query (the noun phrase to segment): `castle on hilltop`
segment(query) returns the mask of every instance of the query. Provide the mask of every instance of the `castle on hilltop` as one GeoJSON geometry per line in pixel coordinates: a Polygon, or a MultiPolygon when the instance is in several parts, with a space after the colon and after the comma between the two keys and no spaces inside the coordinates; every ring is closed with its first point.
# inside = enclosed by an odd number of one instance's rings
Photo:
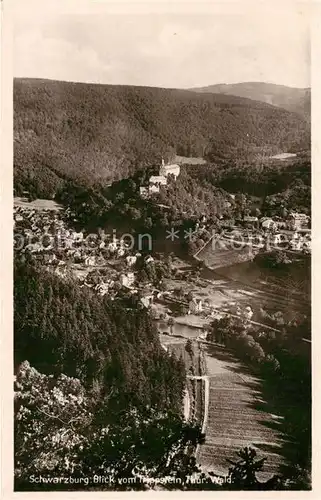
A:
{"type": "Polygon", "coordinates": [[[180,172],[180,166],[177,164],[165,164],[165,162],[163,158],[162,159],[162,164],[159,171],[159,176],[163,176],[167,177],[170,173],[171,174],[175,176],[175,179],[179,176],[180,172]]]}
{"type": "Polygon", "coordinates": [[[176,180],[180,173],[180,166],[177,164],[166,164],[163,158],[162,163],[159,170],[159,175],[154,175],[150,177],[148,186],[140,186],[140,194],[142,198],[147,198],[151,195],[155,193],[160,193],[160,186],[167,186],[167,179],[170,174],[174,176],[176,180]]]}

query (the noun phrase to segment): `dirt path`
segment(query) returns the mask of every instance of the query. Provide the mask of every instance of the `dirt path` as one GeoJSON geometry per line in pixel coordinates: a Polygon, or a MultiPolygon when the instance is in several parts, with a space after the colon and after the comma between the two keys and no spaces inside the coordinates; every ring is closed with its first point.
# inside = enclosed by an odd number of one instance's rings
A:
{"type": "MultiPolygon", "coordinates": [[[[207,376],[188,376],[189,379],[201,380],[204,381],[205,388],[204,407],[204,414],[201,431],[204,435],[206,432],[208,417],[210,396],[210,392],[209,387],[210,389],[209,377],[207,376]]],[[[196,448],[196,452],[195,453],[196,459],[198,462],[200,461],[199,456],[200,458],[201,446],[198,444],[196,448]]]]}
{"type": "Polygon", "coordinates": [[[208,418],[209,400],[209,389],[210,385],[209,384],[209,377],[207,376],[187,376],[187,378],[192,379],[199,380],[203,380],[205,385],[205,402],[204,407],[205,405],[204,412],[204,416],[202,426],[202,433],[205,433],[206,431],[207,422],[208,418]]]}
{"type": "Polygon", "coordinates": [[[190,399],[189,392],[186,388],[185,390],[184,397],[184,417],[185,421],[187,421],[189,420],[190,412],[190,399]]]}

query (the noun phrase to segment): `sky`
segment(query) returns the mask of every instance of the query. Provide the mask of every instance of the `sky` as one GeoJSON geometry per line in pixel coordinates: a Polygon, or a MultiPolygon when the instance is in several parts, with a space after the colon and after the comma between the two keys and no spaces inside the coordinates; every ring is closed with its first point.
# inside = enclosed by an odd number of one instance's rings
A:
{"type": "Polygon", "coordinates": [[[13,69],[15,77],[32,77],[96,83],[141,85],[178,88],[188,88],[219,83],[233,83],[251,81],[261,81],[298,87],[310,87],[310,56],[309,15],[307,2],[270,1],[250,3],[244,0],[208,4],[175,2],[163,3],[134,4],[130,2],[114,4],[106,1],[79,1],[75,3],[70,0],[41,1],[37,3],[25,0],[12,12],[13,34],[13,69]]]}

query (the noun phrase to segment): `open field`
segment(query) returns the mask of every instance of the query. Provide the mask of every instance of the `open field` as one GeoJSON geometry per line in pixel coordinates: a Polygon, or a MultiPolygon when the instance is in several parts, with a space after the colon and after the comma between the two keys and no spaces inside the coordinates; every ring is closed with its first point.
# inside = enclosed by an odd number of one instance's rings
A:
{"type": "Polygon", "coordinates": [[[203,158],[199,157],[188,157],[176,155],[175,159],[175,163],[189,165],[200,165],[208,163],[203,158]]]}
{"type": "Polygon", "coordinates": [[[38,211],[47,210],[52,210],[56,211],[61,210],[63,209],[62,205],[61,205],[57,203],[53,200],[45,199],[37,199],[29,202],[27,198],[18,197],[14,197],[14,206],[20,207],[31,210],[40,210],[38,211]]]}
{"type": "Polygon", "coordinates": [[[181,279],[163,279],[168,289],[174,289],[182,288],[185,293],[192,292],[194,297],[197,299],[207,300],[216,308],[220,308],[224,310],[235,305],[235,303],[241,301],[248,305],[250,299],[257,294],[257,290],[250,289],[240,285],[232,280],[216,274],[207,272],[205,276],[211,279],[199,279],[187,280],[183,278],[181,279]]]}
{"type": "Polygon", "coordinates": [[[261,303],[261,307],[273,310],[279,310],[283,312],[290,318],[294,316],[298,312],[309,314],[311,301],[311,281],[309,263],[309,257],[304,259],[308,259],[291,265],[287,270],[264,269],[260,268],[256,263],[246,262],[234,266],[230,266],[217,270],[216,274],[229,280],[233,280],[234,284],[244,288],[244,293],[248,290],[253,292],[253,306],[254,308],[261,303]]]}
{"type": "MultiPolygon", "coordinates": [[[[253,255],[250,251],[250,247],[243,247],[242,249],[234,248],[229,248],[229,241],[227,240],[226,244],[226,248],[222,248],[217,245],[215,240],[210,240],[201,250],[200,252],[195,254],[196,259],[203,262],[208,268],[213,269],[220,268],[226,266],[240,263],[252,259],[253,255]],[[212,248],[215,244],[217,247],[212,248]]],[[[221,240],[220,244],[222,245],[225,243],[221,240]]]]}
{"type": "Polygon", "coordinates": [[[276,155],[270,156],[271,159],[280,160],[284,160],[298,156],[294,153],[288,153],[284,152],[276,155]]]}
{"type": "MultiPolygon", "coordinates": [[[[232,352],[225,348],[216,344],[195,342],[197,329],[189,327],[182,328],[179,324],[179,332],[175,327],[173,335],[160,334],[161,342],[171,346],[180,356],[180,349],[184,349],[187,338],[194,339],[193,346],[201,346],[205,355],[202,369],[194,372],[204,375],[187,375],[187,385],[190,398],[190,417],[200,423],[206,435],[205,443],[197,447],[196,454],[197,462],[205,469],[223,475],[227,474],[229,466],[228,459],[237,459],[235,453],[246,445],[256,449],[259,458],[266,458],[263,471],[257,475],[259,479],[265,481],[275,474],[296,474],[296,464],[303,463],[307,455],[307,438],[300,435],[307,432],[303,424],[303,431],[299,425],[302,414],[302,401],[294,398],[290,388],[276,388],[265,380],[259,378],[246,366],[235,358],[232,352]]],[[[185,363],[189,358],[185,356],[185,363]]]]}
{"type": "MultiPolygon", "coordinates": [[[[251,306],[254,313],[253,320],[261,322],[260,308],[273,312],[281,311],[288,321],[300,315],[309,314],[310,308],[310,302],[309,275],[299,275],[291,274],[285,276],[274,274],[269,270],[264,271],[260,270],[252,263],[244,263],[220,269],[214,271],[207,269],[203,271],[200,279],[187,280],[169,279],[164,280],[169,289],[183,288],[185,293],[192,292],[196,300],[208,301],[210,305],[223,312],[234,312],[237,305],[241,307],[251,306]]],[[[178,321],[183,320],[192,323],[193,318],[189,316],[184,318],[177,318],[178,321]]],[[[198,315],[196,324],[200,325],[201,319],[198,315]]]]}
{"type": "Polygon", "coordinates": [[[204,274],[216,284],[218,279],[224,280],[224,291],[221,286],[221,291],[228,295],[228,288],[235,297],[234,287],[239,286],[241,295],[248,295],[255,308],[257,301],[262,307],[289,312],[303,309],[308,311],[311,299],[310,256],[294,255],[290,256],[295,260],[285,269],[276,269],[262,268],[255,262],[251,262],[249,250],[245,248],[241,250],[218,248],[213,249],[210,241],[197,255],[197,260],[202,260],[208,269],[204,274]]]}
{"type": "Polygon", "coordinates": [[[282,454],[282,447],[284,440],[278,427],[282,419],[281,415],[275,415],[264,409],[265,403],[261,398],[260,382],[254,376],[247,373],[245,368],[225,349],[214,346],[206,346],[206,361],[210,387],[208,417],[206,431],[206,442],[199,447],[198,460],[204,469],[211,470],[221,474],[227,474],[229,465],[227,459],[234,459],[236,451],[245,446],[251,446],[255,448],[259,456],[267,458],[263,472],[257,476],[262,480],[266,480],[278,471],[279,465],[283,463],[282,454]]]}

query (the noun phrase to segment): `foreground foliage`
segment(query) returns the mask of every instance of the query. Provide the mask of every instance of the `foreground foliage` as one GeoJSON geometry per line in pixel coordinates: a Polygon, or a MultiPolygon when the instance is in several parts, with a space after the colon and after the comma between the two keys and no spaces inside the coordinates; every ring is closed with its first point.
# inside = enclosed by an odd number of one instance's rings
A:
{"type": "Polygon", "coordinates": [[[165,477],[179,478],[182,484],[187,483],[187,476],[199,471],[193,455],[193,450],[202,437],[199,426],[184,423],[180,416],[170,411],[158,411],[149,407],[139,408],[128,404],[110,418],[108,416],[115,408],[109,398],[96,401],[77,379],[62,374],[57,377],[41,374],[26,361],[20,366],[16,376],[15,389],[15,480],[17,489],[47,489],[49,483],[58,489],[83,488],[85,478],[89,479],[89,488],[108,489],[143,489],[152,486],[165,477]],[[52,482],[55,477],[74,477],[74,484],[66,486],[64,482],[52,482]],[[97,477],[108,477],[107,483],[98,483],[97,477]],[[41,476],[46,479],[40,483],[34,481],[41,476]]]}

